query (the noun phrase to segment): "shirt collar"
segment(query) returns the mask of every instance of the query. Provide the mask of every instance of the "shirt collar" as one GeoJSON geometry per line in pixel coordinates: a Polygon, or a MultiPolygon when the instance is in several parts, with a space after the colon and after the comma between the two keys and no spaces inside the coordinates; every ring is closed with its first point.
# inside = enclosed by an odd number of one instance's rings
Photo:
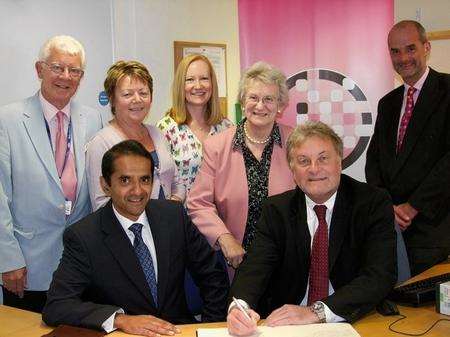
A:
{"type": "Polygon", "coordinates": [[[149,226],[149,224],[147,216],[145,211],[144,210],[136,221],[133,221],[125,217],[118,212],[114,206],[114,204],[112,204],[113,211],[119,222],[125,231],[128,231],[130,226],[134,224],[135,223],[139,223],[143,225],[144,227],[149,226]]]}
{"type": "MultiPolygon", "coordinates": [[[[232,144],[233,144],[233,149],[242,149],[245,145],[246,147],[245,143],[244,124],[247,118],[244,118],[237,124],[236,131],[232,144]]],[[[281,135],[278,124],[275,122],[270,136],[274,143],[281,147],[282,147],[281,135]]]]}
{"type": "MultiPolygon", "coordinates": [[[[426,70],[419,80],[413,85],[413,86],[419,93],[422,88],[425,81],[429,73],[429,67],[427,66],[426,70]]],[[[405,83],[404,82],[405,90],[405,94],[411,86],[405,83]]]]}
{"type": "Polygon", "coordinates": [[[325,205],[327,209],[327,213],[328,211],[332,212],[334,207],[335,202],[337,193],[337,190],[325,203],[319,204],[316,203],[305,194],[305,199],[306,205],[309,209],[314,210],[314,206],[319,205],[325,205]]]}
{"type": "Polygon", "coordinates": [[[39,97],[43,111],[45,119],[47,120],[47,122],[51,121],[56,115],[58,111],[62,111],[67,118],[68,120],[70,117],[70,102],[62,109],[60,110],[58,109],[44,98],[42,94],[41,90],[39,90],[39,97]]]}

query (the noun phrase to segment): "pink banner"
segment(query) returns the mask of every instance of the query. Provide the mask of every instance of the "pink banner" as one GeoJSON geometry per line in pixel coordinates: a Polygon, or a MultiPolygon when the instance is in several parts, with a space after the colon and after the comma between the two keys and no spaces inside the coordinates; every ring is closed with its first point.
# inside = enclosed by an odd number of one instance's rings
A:
{"type": "MultiPolygon", "coordinates": [[[[360,159],[366,148],[372,132],[376,116],[376,108],[378,100],[393,87],[393,74],[387,47],[387,34],[393,23],[393,0],[250,0],[239,0],[239,19],[241,66],[243,70],[258,60],[263,60],[280,68],[287,74],[290,91],[290,103],[281,120],[286,124],[295,125],[307,119],[320,120],[332,126],[343,139],[345,148],[344,159],[344,168],[350,167],[360,159]]],[[[355,176],[363,178],[360,165],[355,176]]]]}

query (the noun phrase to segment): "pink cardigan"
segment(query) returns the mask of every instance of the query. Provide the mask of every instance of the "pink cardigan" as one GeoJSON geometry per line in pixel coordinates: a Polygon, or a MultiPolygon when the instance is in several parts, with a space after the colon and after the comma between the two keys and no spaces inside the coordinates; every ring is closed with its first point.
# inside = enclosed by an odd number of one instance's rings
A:
{"type": "MultiPolygon", "coordinates": [[[[203,162],[187,199],[187,208],[193,222],[210,243],[214,247],[219,236],[225,233],[231,233],[238,241],[242,242],[246,224],[248,211],[248,187],[244,160],[241,150],[233,150],[233,139],[237,128],[234,126],[222,132],[206,139],[203,145],[203,162]]],[[[295,184],[286,157],[286,139],[292,131],[290,127],[279,124],[283,148],[275,143],[272,154],[269,176],[268,196],[275,195],[294,188],[295,184]]]]}

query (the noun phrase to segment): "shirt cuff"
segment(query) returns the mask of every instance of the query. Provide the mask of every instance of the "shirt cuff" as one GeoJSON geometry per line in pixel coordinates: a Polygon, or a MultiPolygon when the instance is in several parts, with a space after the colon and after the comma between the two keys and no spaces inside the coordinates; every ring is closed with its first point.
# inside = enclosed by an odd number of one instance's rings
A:
{"type": "Polygon", "coordinates": [[[320,301],[318,301],[324,305],[324,309],[325,313],[326,323],[336,323],[341,322],[346,320],[332,312],[326,304],[320,301]]]}
{"type": "Polygon", "coordinates": [[[114,321],[116,314],[124,314],[124,310],[122,309],[118,309],[118,310],[114,312],[111,316],[104,321],[101,326],[107,334],[108,333],[109,333],[116,330],[116,329],[114,326],[114,321]]]}

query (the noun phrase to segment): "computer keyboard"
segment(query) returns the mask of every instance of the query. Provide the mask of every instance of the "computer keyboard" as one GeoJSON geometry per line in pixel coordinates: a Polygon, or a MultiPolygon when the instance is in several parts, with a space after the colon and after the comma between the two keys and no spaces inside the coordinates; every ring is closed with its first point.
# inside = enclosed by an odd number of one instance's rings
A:
{"type": "Polygon", "coordinates": [[[446,273],[421,280],[401,286],[394,288],[390,295],[389,294],[389,299],[399,303],[415,306],[420,306],[436,300],[435,296],[436,292],[436,285],[450,280],[450,273],[446,273]]]}

